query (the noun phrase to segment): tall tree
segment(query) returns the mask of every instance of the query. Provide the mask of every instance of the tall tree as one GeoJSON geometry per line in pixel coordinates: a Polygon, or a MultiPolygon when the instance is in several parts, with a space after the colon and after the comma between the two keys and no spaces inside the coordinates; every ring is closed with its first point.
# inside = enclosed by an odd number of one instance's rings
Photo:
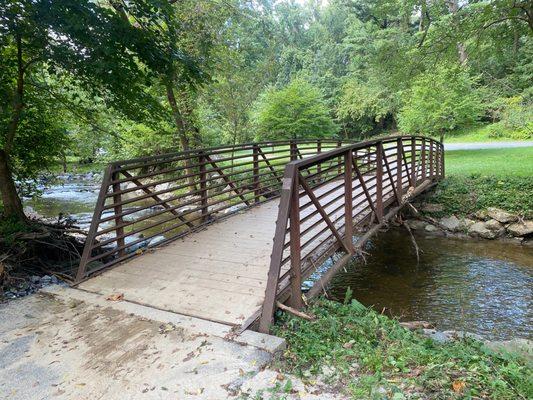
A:
{"type": "MultiPolygon", "coordinates": [[[[5,216],[25,219],[20,199],[15,185],[13,152],[19,138],[19,131],[26,123],[32,125],[31,98],[26,95],[30,86],[33,98],[42,97],[41,83],[46,83],[47,75],[62,77],[68,75],[74,85],[82,87],[90,94],[104,99],[116,108],[135,116],[155,112],[157,105],[143,88],[143,84],[148,78],[144,69],[133,56],[142,50],[143,58],[153,60],[162,59],[161,50],[157,45],[154,33],[147,33],[136,26],[128,24],[110,9],[90,0],[64,0],[60,2],[49,0],[6,0],[0,6],[0,49],[2,69],[0,86],[7,92],[1,97],[0,116],[2,123],[0,138],[0,188],[5,216]]],[[[183,61],[183,69],[189,71],[197,69],[183,61]]],[[[27,151],[39,151],[36,147],[27,151]]]]}

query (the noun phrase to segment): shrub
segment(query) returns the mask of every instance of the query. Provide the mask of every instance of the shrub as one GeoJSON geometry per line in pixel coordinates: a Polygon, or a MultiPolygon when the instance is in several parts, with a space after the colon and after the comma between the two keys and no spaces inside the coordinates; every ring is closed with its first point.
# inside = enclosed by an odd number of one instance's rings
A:
{"type": "Polygon", "coordinates": [[[469,75],[468,71],[459,66],[451,66],[443,65],[434,70],[421,74],[414,82],[411,88],[403,97],[403,105],[398,116],[399,127],[401,131],[412,134],[416,133],[430,136],[439,135],[443,139],[445,133],[477,121],[483,113],[482,93],[477,87],[477,80],[469,75]]]}
{"type": "Polygon", "coordinates": [[[255,121],[260,139],[295,139],[323,137],[330,136],[337,132],[337,128],[333,121],[318,89],[303,79],[295,79],[283,89],[268,89],[261,97],[256,106],[255,121]]]}
{"type": "Polygon", "coordinates": [[[497,99],[492,105],[492,118],[498,122],[490,126],[488,136],[492,138],[508,137],[512,139],[521,140],[529,139],[533,138],[533,103],[525,101],[523,97],[519,96],[497,99]]]}

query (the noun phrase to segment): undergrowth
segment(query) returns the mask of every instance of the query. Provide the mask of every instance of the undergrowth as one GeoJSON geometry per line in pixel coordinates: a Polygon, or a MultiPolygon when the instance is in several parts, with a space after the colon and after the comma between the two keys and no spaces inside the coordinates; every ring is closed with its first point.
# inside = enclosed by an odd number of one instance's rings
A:
{"type": "Polygon", "coordinates": [[[468,339],[442,344],[405,329],[396,321],[365,307],[354,299],[343,304],[319,298],[307,311],[317,316],[315,321],[307,321],[284,314],[275,328],[275,334],[286,339],[288,346],[281,367],[307,381],[314,381],[318,375],[327,376],[328,383],[339,387],[354,399],[449,399],[472,398],[509,399],[529,398],[533,396],[532,370],[529,362],[517,355],[497,354],[488,349],[480,342],[468,339]],[[324,374],[325,369],[333,373],[324,374]]]}
{"type": "Polygon", "coordinates": [[[526,218],[533,218],[533,177],[515,177],[509,176],[504,178],[492,176],[471,175],[467,176],[452,175],[441,181],[435,191],[428,195],[426,202],[442,204],[443,208],[442,215],[468,215],[490,207],[495,207],[517,213],[526,218]]]}

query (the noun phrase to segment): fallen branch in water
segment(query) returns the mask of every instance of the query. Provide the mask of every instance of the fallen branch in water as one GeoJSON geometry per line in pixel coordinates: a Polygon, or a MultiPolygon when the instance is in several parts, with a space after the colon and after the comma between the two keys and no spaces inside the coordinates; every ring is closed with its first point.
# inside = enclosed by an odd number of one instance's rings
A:
{"type": "Polygon", "coordinates": [[[311,321],[315,319],[315,317],[304,313],[293,308],[285,305],[282,303],[278,301],[276,301],[276,306],[281,309],[294,315],[298,317],[302,318],[306,320],[311,321]]]}
{"type": "Polygon", "coordinates": [[[415,238],[410,227],[409,226],[405,221],[401,220],[400,223],[401,225],[405,227],[405,228],[408,232],[410,236],[411,240],[412,243],[416,253],[417,265],[418,265],[420,261],[420,257],[419,255],[420,251],[415,238]]]}
{"type": "Polygon", "coordinates": [[[431,217],[422,215],[411,203],[407,203],[407,204],[413,212],[417,218],[421,220],[429,223],[438,227],[446,233],[447,229],[439,222],[435,219],[431,217]]]}

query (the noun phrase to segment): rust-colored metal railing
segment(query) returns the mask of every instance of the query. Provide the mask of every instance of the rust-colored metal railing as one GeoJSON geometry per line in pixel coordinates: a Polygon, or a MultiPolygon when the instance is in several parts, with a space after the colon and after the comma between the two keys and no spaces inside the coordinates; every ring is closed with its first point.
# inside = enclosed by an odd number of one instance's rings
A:
{"type": "Polygon", "coordinates": [[[176,239],[218,219],[279,196],[284,168],[287,163],[343,146],[344,141],[324,139],[251,143],[174,153],[114,162],[107,166],[78,270],[76,276],[76,283],[90,275],[132,257],[151,247],[176,239]]]}
{"type": "Polygon", "coordinates": [[[287,301],[291,307],[298,309],[303,306],[302,281],[311,275],[328,258],[337,252],[335,264],[316,281],[306,295],[310,297],[321,292],[336,271],[348,262],[367,240],[412,197],[426,189],[444,176],[444,158],[443,145],[433,139],[415,136],[403,136],[352,144],[300,160],[295,160],[287,164],[284,170],[280,203],[265,297],[260,317],[259,331],[268,332],[277,303],[287,301]]]}

